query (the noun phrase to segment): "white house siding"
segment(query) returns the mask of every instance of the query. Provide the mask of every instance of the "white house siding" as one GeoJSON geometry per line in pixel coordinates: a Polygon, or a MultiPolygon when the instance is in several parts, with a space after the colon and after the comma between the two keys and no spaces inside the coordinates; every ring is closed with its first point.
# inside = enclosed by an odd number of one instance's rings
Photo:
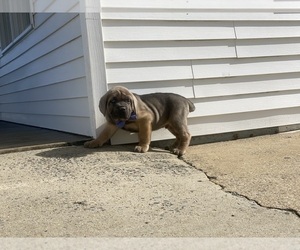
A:
{"type": "Polygon", "coordinates": [[[45,13],[58,13],[56,12],[63,13],[78,12],[80,9],[80,1],[83,1],[81,0],[66,0],[62,1],[56,0],[31,0],[32,2],[32,7],[34,11],[34,12],[45,13]]]}
{"type": "MultiPolygon", "coordinates": [[[[296,124],[300,123],[300,14],[299,1],[247,0],[191,0],[187,1],[173,0],[101,0],[105,58],[108,88],[117,85],[122,85],[139,94],[154,92],[175,92],[191,99],[196,107],[196,111],[190,114],[188,122],[192,135],[203,135],[296,124]]],[[[113,143],[131,142],[137,139],[122,132],[114,136],[113,143]]],[[[165,130],[153,133],[153,140],[172,138],[171,134],[165,130]]]]}
{"type": "MultiPolygon", "coordinates": [[[[85,77],[85,66],[83,54],[82,41],[79,15],[74,13],[58,13],[54,14],[48,13],[38,13],[34,15],[34,29],[13,48],[8,51],[4,55],[0,60],[0,119],[3,120],[75,133],[79,134],[88,135],[92,135],[89,117],[89,108],[86,82],[85,77]]],[[[35,5],[43,1],[35,1],[35,5]]]]}

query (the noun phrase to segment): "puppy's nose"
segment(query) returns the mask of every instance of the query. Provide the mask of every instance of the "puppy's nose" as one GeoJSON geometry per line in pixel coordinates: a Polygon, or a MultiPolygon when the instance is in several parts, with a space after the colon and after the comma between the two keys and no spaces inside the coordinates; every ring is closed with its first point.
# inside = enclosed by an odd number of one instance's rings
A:
{"type": "Polygon", "coordinates": [[[127,109],[123,106],[121,106],[120,105],[119,110],[124,111],[127,109]]]}

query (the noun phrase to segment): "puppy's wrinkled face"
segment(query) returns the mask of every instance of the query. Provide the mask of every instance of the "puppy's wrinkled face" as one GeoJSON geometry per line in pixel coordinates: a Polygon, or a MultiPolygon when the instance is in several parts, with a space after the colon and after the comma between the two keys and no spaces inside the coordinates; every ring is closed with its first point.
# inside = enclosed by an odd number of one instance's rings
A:
{"type": "Polygon", "coordinates": [[[129,119],[133,111],[132,108],[132,102],[131,97],[119,91],[115,93],[109,98],[107,105],[108,105],[109,114],[112,120],[117,121],[125,121],[129,119]]]}

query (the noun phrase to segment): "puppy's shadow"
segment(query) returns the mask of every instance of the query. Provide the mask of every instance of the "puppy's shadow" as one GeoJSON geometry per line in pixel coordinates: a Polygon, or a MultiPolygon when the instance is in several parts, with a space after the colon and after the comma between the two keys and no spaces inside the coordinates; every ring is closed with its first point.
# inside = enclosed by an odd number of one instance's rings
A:
{"type": "MultiPolygon", "coordinates": [[[[128,144],[126,145],[105,145],[99,148],[94,148],[92,149],[88,148],[84,148],[83,145],[70,146],[54,148],[49,149],[49,150],[37,153],[36,155],[40,157],[51,158],[61,158],[68,159],[84,157],[93,154],[99,154],[106,152],[126,152],[132,154],[141,154],[139,153],[134,152],[134,148],[136,144],[128,144]]],[[[148,152],[161,153],[170,153],[170,152],[158,147],[151,147],[148,152]]]]}
{"type": "Polygon", "coordinates": [[[89,148],[84,148],[83,145],[78,145],[74,146],[70,146],[54,148],[50,149],[46,151],[40,152],[36,154],[38,156],[48,158],[62,158],[67,159],[84,157],[93,154],[101,154],[101,152],[132,152],[133,150],[133,146],[131,145],[113,146],[109,145],[105,145],[100,148],[95,148],[91,149],[89,148]]]}

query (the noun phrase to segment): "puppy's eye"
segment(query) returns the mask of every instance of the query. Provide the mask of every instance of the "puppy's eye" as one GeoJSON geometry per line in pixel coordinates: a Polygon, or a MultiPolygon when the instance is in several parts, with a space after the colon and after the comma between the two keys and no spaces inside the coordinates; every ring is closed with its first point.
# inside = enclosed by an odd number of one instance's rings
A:
{"type": "Polygon", "coordinates": [[[110,100],[110,103],[115,104],[116,103],[116,99],[114,98],[110,100]]]}
{"type": "Polygon", "coordinates": [[[126,99],[124,100],[126,103],[130,103],[130,99],[126,99]]]}

